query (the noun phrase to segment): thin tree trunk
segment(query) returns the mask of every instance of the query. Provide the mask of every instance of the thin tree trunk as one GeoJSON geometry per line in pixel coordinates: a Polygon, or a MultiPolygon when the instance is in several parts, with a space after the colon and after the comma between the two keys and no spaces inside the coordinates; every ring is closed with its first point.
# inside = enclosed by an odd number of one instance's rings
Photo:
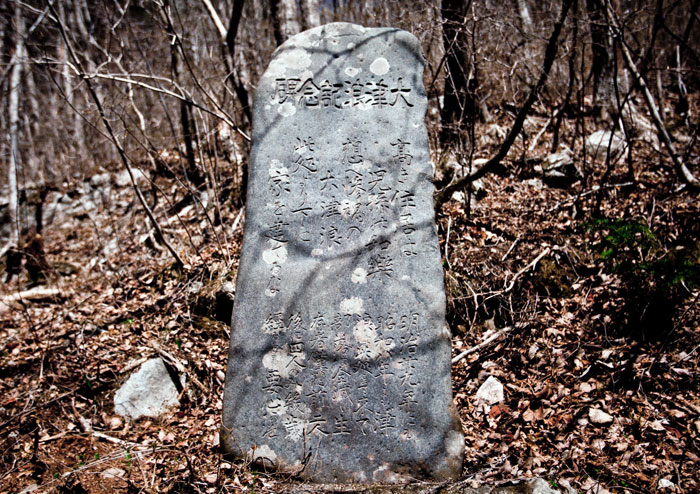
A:
{"type": "Polygon", "coordinates": [[[272,9],[275,38],[278,46],[292,36],[300,32],[301,28],[299,22],[297,5],[295,0],[272,0],[271,5],[272,9]]]}
{"type": "Polygon", "coordinates": [[[530,35],[533,30],[533,25],[532,21],[527,4],[527,0],[516,0],[518,10],[521,21],[523,31],[525,35],[530,35]]]}
{"type": "Polygon", "coordinates": [[[600,119],[609,120],[614,99],[614,73],[612,65],[613,61],[612,52],[613,48],[605,13],[605,0],[585,0],[588,13],[592,55],[591,68],[593,79],[593,104],[595,109],[600,112],[600,119]]]}
{"type": "Polygon", "coordinates": [[[301,0],[300,4],[302,13],[302,26],[304,30],[320,26],[320,0],[301,0]]]}
{"type": "Polygon", "coordinates": [[[10,137],[8,178],[9,194],[9,215],[11,226],[9,243],[10,247],[18,247],[20,234],[18,186],[17,179],[19,167],[19,105],[20,89],[22,73],[22,61],[24,57],[24,21],[19,1],[16,2],[14,13],[14,38],[15,50],[11,61],[12,69],[10,80],[8,113],[9,111],[9,139],[10,137]]]}
{"type": "MultiPolygon", "coordinates": [[[[180,120],[185,148],[185,155],[187,166],[184,170],[186,178],[197,187],[204,182],[204,178],[197,165],[193,141],[196,137],[195,133],[193,128],[194,124],[191,117],[191,105],[188,95],[187,99],[180,99],[180,120]]],[[[183,49],[180,43],[180,37],[176,35],[175,28],[171,19],[169,2],[166,1],[161,7],[161,11],[167,32],[172,37],[171,48],[171,68],[174,80],[180,88],[184,87],[181,80],[182,65],[181,60],[181,50],[183,49]]]]}
{"type": "Polygon", "coordinates": [[[470,5],[471,1],[466,4],[461,0],[442,0],[441,11],[443,23],[443,42],[446,60],[446,69],[444,97],[441,113],[441,140],[445,143],[456,143],[462,133],[461,125],[466,115],[473,115],[476,111],[476,105],[473,93],[475,88],[467,85],[477,86],[476,74],[472,74],[471,81],[469,75],[470,58],[468,52],[468,38],[465,26],[465,17],[470,5]]]}
{"type": "MultiPolygon", "coordinates": [[[[551,147],[551,152],[556,153],[559,146],[561,124],[562,124],[564,114],[570,102],[576,80],[575,69],[577,51],[575,47],[578,35],[578,21],[575,20],[571,37],[573,41],[574,46],[568,59],[568,82],[567,91],[563,101],[557,112],[553,129],[553,135],[551,147]]],[[[575,0],[574,7],[574,16],[576,16],[576,12],[578,5],[578,0],[575,0]]]]}
{"type": "MultiPolygon", "coordinates": [[[[223,24],[216,10],[209,0],[202,0],[219,34],[222,44],[222,53],[225,66],[228,74],[227,79],[232,86],[238,98],[248,122],[252,123],[252,115],[250,107],[248,93],[243,83],[237,75],[235,69],[235,43],[244,5],[244,0],[234,0],[231,16],[229,22],[228,29],[225,29],[223,24]]],[[[247,181],[247,159],[242,162],[242,181],[238,201],[238,206],[241,207],[245,204],[247,181]]]]}
{"type": "Polygon", "coordinates": [[[202,0],[215,26],[220,38],[222,45],[222,56],[227,73],[226,81],[230,83],[241,105],[244,114],[248,122],[252,124],[252,114],[249,99],[249,95],[244,82],[247,78],[247,71],[244,64],[239,64],[240,68],[237,72],[235,62],[236,54],[235,50],[237,34],[242,15],[245,0],[234,0],[227,30],[223,23],[215,8],[210,0],[202,0]]]}

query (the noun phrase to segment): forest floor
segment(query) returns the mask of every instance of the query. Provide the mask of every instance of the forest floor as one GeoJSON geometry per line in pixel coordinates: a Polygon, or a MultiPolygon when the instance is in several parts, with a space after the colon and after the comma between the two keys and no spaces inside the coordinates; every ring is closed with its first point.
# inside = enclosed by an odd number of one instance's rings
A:
{"type": "MultiPolygon", "coordinates": [[[[675,189],[672,168],[652,151],[639,150],[635,156],[635,186],[606,186],[627,183],[624,161],[617,165],[600,190],[601,164],[580,164],[585,178],[554,188],[537,173],[539,160],[510,159],[498,173],[486,176],[466,213],[464,201],[451,200],[437,221],[448,295],[448,319],[453,335],[453,356],[473,349],[453,365],[453,391],[467,440],[462,485],[471,486],[539,476],[565,492],[700,492],[700,390],[698,384],[700,340],[698,290],[664,274],[655,259],[697,258],[700,248],[700,201],[689,191],[675,189]],[[505,400],[491,406],[476,400],[476,391],[490,375],[505,385],[505,400]],[[626,219],[623,223],[593,222],[593,218],[626,219]],[[618,232],[622,243],[609,244],[618,232]]],[[[220,455],[219,432],[229,332],[225,308],[215,298],[224,283],[235,279],[243,222],[232,228],[240,211],[224,200],[216,234],[192,236],[199,253],[185,256],[186,266],[178,269],[167,252],[155,242],[129,184],[118,185],[119,171],[115,166],[99,176],[64,184],[58,193],[84,205],[46,223],[43,235],[51,297],[9,298],[30,288],[25,272],[2,286],[0,310],[0,493],[67,492],[281,492],[288,481],[220,455]],[[113,393],[142,362],[160,355],[186,376],[189,385],[178,409],[159,418],[128,421],[114,415],[113,393]]],[[[194,206],[180,211],[184,224],[208,230],[194,206]]],[[[172,179],[156,178],[161,189],[170,190],[172,179]]],[[[165,229],[170,236],[180,227],[174,224],[165,229]]],[[[530,154],[543,157],[547,151],[537,149],[530,154]]],[[[169,205],[157,206],[162,218],[169,205]]]]}

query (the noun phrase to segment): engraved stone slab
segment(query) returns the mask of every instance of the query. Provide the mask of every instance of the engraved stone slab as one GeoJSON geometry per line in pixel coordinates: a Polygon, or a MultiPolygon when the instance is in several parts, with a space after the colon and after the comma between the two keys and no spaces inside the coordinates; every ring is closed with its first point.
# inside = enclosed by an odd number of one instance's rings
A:
{"type": "Polygon", "coordinates": [[[354,483],[403,482],[418,478],[448,479],[460,475],[464,440],[451,399],[450,336],[445,324],[444,284],[432,205],[433,184],[425,122],[427,100],[422,80],[424,63],[417,39],[405,31],[336,23],[303,32],[281,45],[259,83],[256,92],[246,225],[237,283],[223,414],[222,443],[228,452],[316,481],[354,483]]]}

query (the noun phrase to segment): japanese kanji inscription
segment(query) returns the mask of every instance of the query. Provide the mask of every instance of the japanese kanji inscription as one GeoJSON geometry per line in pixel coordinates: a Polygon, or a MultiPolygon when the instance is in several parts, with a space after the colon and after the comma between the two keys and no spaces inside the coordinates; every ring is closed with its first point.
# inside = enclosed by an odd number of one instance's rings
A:
{"type": "Polygon", "coordinates": [[[450,372],[450,336],[445,324],[445,294],[432,205],[432,175],[425,124],[427,101],[422,81],[423,61],[418,41],[407,31],[334,23],[298,34],[279,47],[258,85],[256,93],[246,223],[237,284],[223,412],[222,444],[229,453],[318,482],[366,483],[455,478],[460,475],[464,441],[452,402],[450,372]]]}

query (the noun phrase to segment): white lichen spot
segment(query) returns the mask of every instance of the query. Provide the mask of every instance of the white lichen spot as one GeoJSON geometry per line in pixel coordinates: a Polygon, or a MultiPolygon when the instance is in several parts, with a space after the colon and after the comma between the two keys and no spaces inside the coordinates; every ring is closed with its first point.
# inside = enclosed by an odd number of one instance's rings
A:
{"type": "Polygon", "coordinates": [[[266,444],[264,444],[254,448],[250,449],[247,454],[248,458],[252,461],[264,460],[268,460],[274,463],[277,457],[276,453],[266,444]]]}
{"type": "Polygon", "coordinates": [[[268,239],[267,243],[269,248],[263,251],[263,255],[262,255],[264,262],[270,265],[277,264],[282,264],[287,261],[288,254],[287,250],[286,243],[280,242],[274,239],[268,239]]]}
{"type": "Polygon", "coordinates": [[[366,28],[362,26],[357,24],[353,24],[352,27],[361,34],[364,34],[367,30],[366,28]]]}
{"type": "Polygon", "coordinates": [[[360,68],[353,67],[349,66],[351,67],[346,67],[344,71],[346,75],[350,77],[354,77],[363,70],[360,68]]]}
{"type": "Polygon", "coordinates": [[[273,298],[275,297],[277,292],[274,291],[268,288],[266,288],[264,292],[264,294],[268,297],[273,298]]]}
{"type": "Polygon", "coordinates": [[[363,304],[363,300],[358,297],[352,297],[344,300],[340,304],[340,311],[345,314],[362,314],[364,310],[363,304]]]}
{"type": "Polygon", "coordinates": [[[288,68],[298,70],[302,70],[308,68],[312,62],[309,52],[303,49],[295,48],[294,49],[281,51],[276,60],[288,68]]]}
{"type": "MultiPolygon", "coordinates": [[[[287,168],[282,163],[282,162],[276,159],[272,159],[269,165],[269,177],[275,182],[282,182],[289,183],[289,172],[287,168]]],[[[268,207],[275,207],[275,205],[271,203],[267,203],[268,207]]]]}
{"type": "Polygon", "coordinates": [[[292,116],[296,113],[296,109],[295,105],[291,102],[290,101],[286,101],[278,107],[278,113],[284,117],[288,117],[292,116]]]}
{"type": "Polygon", "coordinates": [[[445,448],[449,456],[461,458],[464,450],[465,444],[464,436],[460,432],[456,431],[449,431],[445,440],[445,448]]]}
{"type": "Polygon", "coordinates": [[[356,44],[351,42],[352,43],[348,43],[346,46],[347,49],[350,50],[354,49],[356,46],[356,44]]]}
{"type": "Polygon", "coordinates": [[[271,105],[267,104],[266,104],[264,108],[265,108],[265,110],[269,111],[271,109],[271,105]]]}
{"type": "MultiPolygon", "coordinates": [[[[362,99],[364,100],[357,101],[354,107],[352,108],[357,109],[363,111],[367,111],[373,109],[374,107],[371,103],[369,99],[362,99]]],[[[354,164],[352,168],[356,168],[356,164],[354,164]]]]}
{"type": "Polygon", "coordinates": [[[409,281],[410,279],[411,278],[407,275],[403,275],[401,279],[403,281],[409,281]]]}
{"type": "Polygon", "coordinates": [[[311,415],[312,411],[307,405],[301,402],[296,402],[290,409],[289,414],[295,417],[302,419],[308,419],[311,415]]]}
{"type": "Polygon", "coordinates": [[[277,84],[276,80],[279,78],[284,78],[286,71],[286,65],[278,60],[273,60],[269,65],[268,69],[265,72],[263,77],[267,78],[270,82],[270,85],[274,88],[277,84]]]}
{"type": "Polygon", "coordinates": [[[285,401],[280,399],[274,399],[266,404],[267,411],[272,415],[281,416],[287,413],[287,406],[285,401]]]}
{"type": "Polygon", "coordinates": [[[302,352],[289,352],[289,345],[285,345],[281,348],[275,348],[265,354],[262,361],[264,367],[269,370],[277,371],[282,378],[287,378],[296,376],[304,367],[305,354],[302,352]]]}
{"type": "Polygon", "coordinates": [[[321,257],[323,254],[323,250],[319,248],[314,248],[311,252],[312,257],[321,257]]]}
{"type": "Polygon", "coordinates": [[[366,284],[367,280],[367,271],[361,267],[357,267],[353,272],[351,276],[351,281],[356,284],[366,284]]]}
{"type": "Polygon", "coordinates": [[[351,218],[356,212],[359,206],[355,202],[348,199],[343,199],[337,207],[338,212],[346,219],[351,218]]]}
{"type": "MultiPolygon", "coordinates": [[[[366,160],[362,160],[357,163],[353,163],[351,166],[354,171],[361,173],[363,173],[368,170],[372,167],[372,163],[366,160]]],[[[357,107],[363,110],[371,108],[371,104],[363,102],[357,107]]]]}
{"type": "Polygon", "coordinates": [[[251,383],[252,381],[252,376],[246,376],[245,380],[247,383],[251,383]]]}
{"type": "Polygon", "coordinates": [[[370,71],[376,75],[382,75],[386,74],[389,70],[390,66],[387,60],[383,57],[378,57],[380,58],[375,59],[370,66],[370,71]]]}
{"type": "Polygon", "coordinates": [[[375,325],[370,321],[360,320],[353,329],[353,334],[357,343],[356,358],[363,361],[374,360],[381,356],[388,355],[385,341],[379,338],[375,325]]]}
{"type": "Polygon", "coordinates": [[[397,483],[403,480],[405,476],[398,474],[390,469],[388,464],[385,463],[380,467],[373,472],[373,480],[377,481],[389,483],[397,483]]]}
{"type": "Polygon", "coordinates": [[[400,433],[399,438],[402,442],[407,442],[413,439],[415,434],[411,431],[407,430],[405,430],[400,433]]]}

